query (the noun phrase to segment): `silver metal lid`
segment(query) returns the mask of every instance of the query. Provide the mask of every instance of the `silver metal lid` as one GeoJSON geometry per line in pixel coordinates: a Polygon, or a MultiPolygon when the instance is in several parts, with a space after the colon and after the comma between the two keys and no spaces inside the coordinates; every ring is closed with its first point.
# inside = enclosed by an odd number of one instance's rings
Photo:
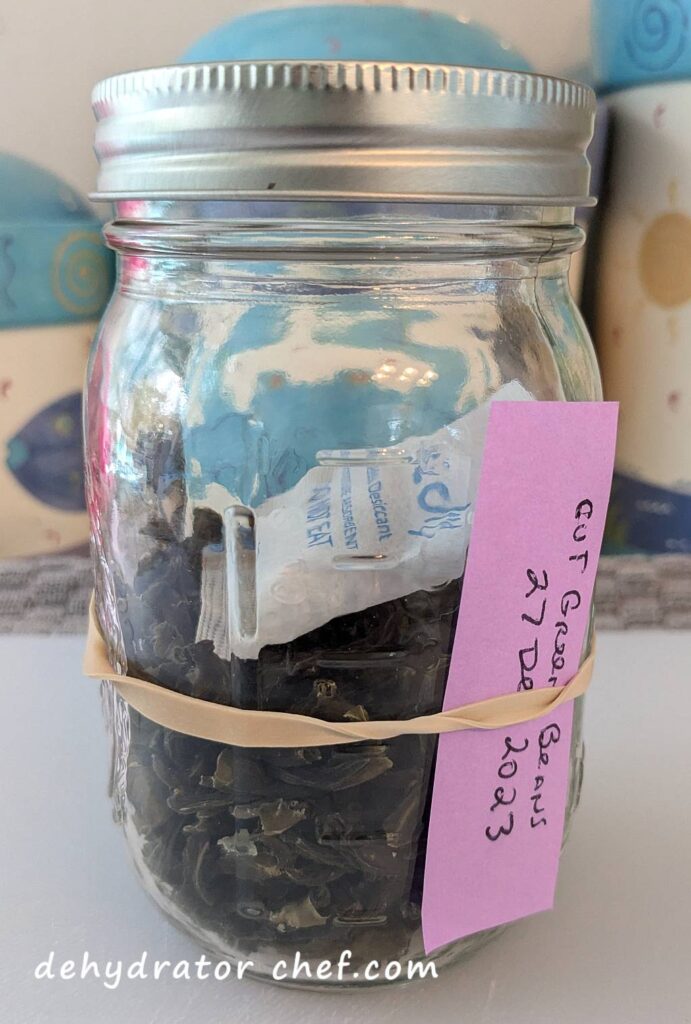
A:
{"type": "Polygon", "coordinates": [[[98,121],[94,147],[100,163],[97,199],[193,198],[399,200],[573,206],[587,204],[590,170],[585,151],[593,129],[595,98],[591,89],[575,82],[519,72],[449,66],[339,62],[320,63],[263,61],[172,66],[132,72],[104,80],[93,91],[93,108],[98,121]]]}

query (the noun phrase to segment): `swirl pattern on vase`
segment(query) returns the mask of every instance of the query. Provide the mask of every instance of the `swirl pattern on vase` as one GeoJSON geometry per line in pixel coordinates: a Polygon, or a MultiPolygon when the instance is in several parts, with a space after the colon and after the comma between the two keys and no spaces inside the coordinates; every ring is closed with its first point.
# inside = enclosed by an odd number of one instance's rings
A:
{"type": "Polygon", "coordinates": [[[632,12],[625,36],[625,44],[627,52],[632,62],[642,69],[654,72],[659,72],[672,68],[683,52],[689,28],[689,15],[686,3],[682,0],[638,0],[632,12]]]}

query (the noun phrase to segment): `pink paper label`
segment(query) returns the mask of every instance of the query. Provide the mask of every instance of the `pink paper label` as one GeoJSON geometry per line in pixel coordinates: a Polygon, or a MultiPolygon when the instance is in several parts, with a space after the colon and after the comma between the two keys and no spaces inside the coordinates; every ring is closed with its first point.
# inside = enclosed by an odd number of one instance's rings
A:
{"type": "MultiPolygon", "coordinates": [[[[533,687],[563,686],[578,670],[585,638],[612,477],[618,408],[616,403],[495,402],[491,410],[444,709],[533,687]]],[[[533,722],[490,732],[466,731],[439,737],[424,879],[422,921],[425,949],[428,953],[453,940],[553,907],[569,776],[573,705],[569,703],[533,722]]]]}

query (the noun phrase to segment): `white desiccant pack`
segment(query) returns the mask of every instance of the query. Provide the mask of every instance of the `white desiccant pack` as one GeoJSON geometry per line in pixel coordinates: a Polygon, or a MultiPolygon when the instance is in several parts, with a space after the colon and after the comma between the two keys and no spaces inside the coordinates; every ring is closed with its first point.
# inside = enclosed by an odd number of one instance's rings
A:
{"type": "Polygon", "coordinates": [[[201,596],[202,606],[196,640],[212,639],[219,657],[256,658],[262,646],[289,642],[338,616],[356,612],[422,589],[432,589],[463,575],[491,401],[528,401],[533,397],[516,380],[500,388],[492,399],[427,437],[411,437],[391,448],[326,451],[318,453],[318,462],[293,488],[262,503],[255,509],[233,504],[224,511],[225,549],[207,548],[203,556],[201,596]]]}

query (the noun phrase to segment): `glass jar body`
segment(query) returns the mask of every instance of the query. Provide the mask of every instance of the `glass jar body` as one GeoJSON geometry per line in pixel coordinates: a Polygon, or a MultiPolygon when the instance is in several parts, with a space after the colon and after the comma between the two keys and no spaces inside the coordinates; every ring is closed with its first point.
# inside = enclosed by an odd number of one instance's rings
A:
{"type": "MultiPolygon", "coordinates": [[[[112,661],[120,670],[197,697],[241,707],[295,712],[335,720],[408,718],[441,709],[473,517],[465,515],[477,480],[483,431],[469,430],[495,395],[540,400],[598,400],[601,392],[593,351],[565,282],[574,228],[451,220],[436,226],[384,221],[311,225],[228,224],[208,213],[201,224],[168,220],[145,229],[116,221],[110,239],[120,250],[118,284],[91,355],[86,406],[88,495],[96,573],[96,608],[112,661]],[[434,461],[460,456],[467,504],[439,483],[434,461]],[[401,500],[395,516],[383,498],[415,487],[415,512],[401,500]],[[358,538],[362,508],[363,494],[372,507],[372,533],[358,538]],[[443,536],[442,556],[425,558],[426,544],[443,536]]],[[[436,739],[402,736],[385,742],[287,750],[242,750],[184,736],[151,723],[109,692],[115,744],[113,779],[116,810],[145,886],[168,914],[218,957],[252,962],[246,973],[304,984],[370,984],[407,978],[408,963],[425,960],[419,925],[427,823],[436,739]],[[317,977],[318,963],[338,960],[348,950],[348,973],[317,977]],[[290,977],[296,955],[308,967],[290,977]]],[[[576,703],[567,825],[577,801],[582,768],[581,707],[576,703]]],[[[434,954],[437,966],[477,949],[492,933],[481,933],[434,954]]]]}

